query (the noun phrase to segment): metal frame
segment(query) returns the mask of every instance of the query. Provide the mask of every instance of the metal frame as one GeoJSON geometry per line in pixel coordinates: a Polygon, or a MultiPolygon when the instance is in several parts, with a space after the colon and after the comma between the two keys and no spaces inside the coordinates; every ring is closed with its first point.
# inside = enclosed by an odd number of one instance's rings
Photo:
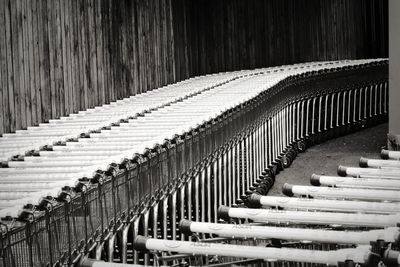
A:
{"type": "MultiPolygon", "coordinates": [[[[61,188],[56,185],[50,195],[45,195],[39,202],[21,208],[20,212],[1,221],[12,227],[2,232],[0,247],[3,264],[10,266],[25,266],[75,264],[82,255],[109,261],[117,258],[123,262],[132,259],[134,263],[154,263],[155,255],[136,251],[129,255],[126,246],[139,234],[185,241],[189,238],[176,228],[176,223],[185,218],[197,218],[204,222],[217,222],[217,208],[222,205],[240,204],[249,192],[268,192],[276,173],[289,165],[299,151],[304,151],[306,146],[358,129],[368,122],[375,122],[387,118],[385,109],[375,115],[377,102],[375,91],[386,94],[387,86],[387,62],[365,60],[328,63],[315,63],[287,68],[262,70],[244,73],[237,73],[212,86],[171,103],[172,108],[153,117],[156,107],[136,117],[127,118],[117,126],[108,125],[99,133],[109,141],[113,139],[111,132],[120,135],[121,141],[112,141],[113,146],[104,145],[96,129],[72,140],[66,140],[51,131],[43,132],[56,137],[58,144],[27,153],[26,158],[33,156],[43,159],[26,161],[18,156],[4,163],[19,168],[12,171],[4,171],[3,178],[11,173],[20,179],[29,179],[29,174],[33,167],[24,169],[21,165],[33,166],[33,162],[53,167],[37,167],[39,179],[71,177],[63,173],[75,170],[80,183],[61,188]],[[167,133],[149,139],[148,143],[127,150],[113,145],[120,143],[125,145],[133,135],[139,139],[155,129],[168,129],[167,133]],[[60,166],[64,160],[72,164],[83,155],[81,167],[60,166]],[[180,116],[197,105],[196,113],[208,111],[193,119],[193,112],[186,116],[180,116]],[[98,140],[99,147],[81,139],[89,137],[98,140]],[[92,155],[105,154],[104,162],[99,158],[87,161],[92,155]],[[257,83],[243,95],[243,85],[257,83]],[[126,127],[138,121],[143,121],[144,126],[126,127]],[[344,101],[352,104],[350,113],[344,101]],[[115,244],[120,247],[119,254],[114,250],[115,244]],[[232,101],[224,102],[228,96],[232,96],[232,101]],[[232,192],[231,197],[226,197],[226,191],[232,192]],[[227,103],[227,107],[221,108],[221,103],[227,103]],[[14,163],[22,159],[24,164],[14,163]],[[179,124],[184,117],[185,123],[179,124]],[[116,160],[112,163],[109,156],[116,160]],[[95,164],[87,166],[88,162],[95,164]]],[[[30,136],[38,136],[29,129],[29,134],[17,134],[21,140],[29,140],[30,136]]],[[[46,190],[29,196],[37,199],[46,190]]],[[[18,137],[6,136],[11,142],[15,142],[18,137]]],[[[26,147],[19,147],[17,151],[25,152],[26,147]]],[[[12,207],[23,202],[5,204],[12,207]]],[[[386,101],[378,106],[386,107],[386,101]]]]}

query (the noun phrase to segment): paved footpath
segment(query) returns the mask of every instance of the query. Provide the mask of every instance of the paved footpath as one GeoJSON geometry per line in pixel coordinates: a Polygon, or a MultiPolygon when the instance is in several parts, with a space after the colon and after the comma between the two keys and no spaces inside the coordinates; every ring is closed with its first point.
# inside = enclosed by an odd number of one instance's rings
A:
{"type": "Polygon", "coordinates": [[[321,144],[308,148],[306,152],[298,155],[290,167],[279,173],[272,189],[270,190],[269,195],[282,195],[281,191],[282,185],[286,182],[293,184],[304,185],[310,185],[310,177],[312,173],[330,175],[337,175],[337,166],[339,165],[359,167],[358,163],[361,156],[372,158],[380,158],[380,150],[386,143],[386,137],[388,129],[388,124],[382,124],[377,126],[341,137],[327,141],[321,144]]]}

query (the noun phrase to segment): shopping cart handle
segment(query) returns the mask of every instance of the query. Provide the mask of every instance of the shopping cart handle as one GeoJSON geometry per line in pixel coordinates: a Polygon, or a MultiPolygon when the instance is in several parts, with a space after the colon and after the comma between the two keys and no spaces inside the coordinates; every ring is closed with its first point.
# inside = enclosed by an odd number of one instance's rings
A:
{"type": "Polygon", "coordinates": [[[261,206],[261,199],[262,195],[254,193],[253,192],[248,198],[246,203],[248,207],[253,208],[260,208],[261,206]]]}
{"type": "Polygon", "coordinates": [[[337,174],[340,176],[347,176],[347,168],[345,166],[339,165],[337,170],[337,174]]]}
{"type": "Polygon", "coordinates": [[[312,173],[310,180],[311,185],[315,186],[319,186],[321,185],[320,183],[320,179],[321,175],[313,174],[312,173]]]}
{"type": "Polygon", "coordinates": [[[365,168],[369,167],[368,166],[368,159],[363,157],[361,157],[359,161],[359,166],[365,168]]]}
{"type": "Polygon", "coordinates": [[[381,152],[381,158],[384,159],[389,159],[389,151],[384,149],[382,149],[381,152]]]}
{"type": "Polygon", "coordinates": [[[383,261],[386,266],[391,267],[399,266],[400,264],[400,252],[391,249],[387,249],[384,253],[383,257],[383,261]]]}
{"type": "Polygon", "coordinates": [[[229,221],[230,218],[229,213],[230,208],[227,206],[223,206],[221,205],[218,209],[218,216],[221,220],[222,219],[226,221],[229,221]]]}
{"type": "Polygon", "coordinates": [[[146,243],[149,238],[139,235],[135,238],[133,245],[133,248],[136,250],[146,252],[144,251],[148,251],[146,247],[146,243]]]}
{"type": "MultiPolygon", "coordinates": [[[[380,255],[376,253],[371,252],[369,252],[366,260],[364,264],[362,264],[362,266],[369,267],[375,267],[380,266],[380,264],[382,261],[382,259],[380,255]]],[[[385,265],[388,267],[396,267],[399,265],[397,264],[395,265],[385,265]]]]}
{"type": "Polygon", "coordinates": [[[291,197],[295,195],[294,194],[292,190],[293,185],[289,184],[290,183],[285,183],[282,187],[282,193],[287,196],[291,197]]]}
{"type": "Polygon", "coordinates": [[[181,233],[183,234],[190,235],[192,234],[192,232],[190,228],[192,222],[191,221],[186,219],[182,219],[179,224],[179,228],[181,233]]]}

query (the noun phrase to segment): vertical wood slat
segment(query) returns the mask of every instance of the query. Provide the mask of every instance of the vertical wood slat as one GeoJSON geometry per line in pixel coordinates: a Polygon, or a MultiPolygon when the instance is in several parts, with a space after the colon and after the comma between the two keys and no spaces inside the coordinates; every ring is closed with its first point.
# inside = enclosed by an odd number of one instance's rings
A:
{"type": "Polygon", "coordinates": [[[78,2],[80,6],[80,11],[79,15],[80,17],[79,22],[80,40],[82,45],[80,47],[80,63],[82,81],[81,88],[81,101],[80,110],[86,107],[90,107],[88,88],[88,73],[89,65],[87,51],[88,51],[87,30],[87,0],[82,0],[78,2]]]}
{"type": "Polygon", "coordinates": [[[38,24],[39,46],[39,62],[40,84],[40,108],[42,116],[41,119],[43,121],[48,121],[51,117],[51,105],[50,72],[50,57],[49,50],[48,33],[49,35],[48,26],[48,13],[46,12],[47,8],[47,0],[42,0],[37,3],[41,3],[39,4],[37,9],[38,15],[38,24]]]}
{"type": "MultiPolygon", "coordinates": [[[[6,1],[5,6],[5,14],[4,12],[5,25],[4,23],[5,29],[6,60],[7,72],[7,84],[3,87],[8,87],[7,91],[8,95],[7,99],[3,102],[5,103],[8,102],[8,109],[4,111],[5,117],[3,118],[8,118],[8,121],[6,121],[5,130],[11,132],[15,131],[15,125],[16,119],[15,121],[16,114],[14,110],[15,106],[14,101],[14,75],[13,62],[14,56],[13,58],[12,43],[12,21],[11,4],[9,0],[4,0],[6,1]]],[[[4,104],[3,107],[4,108],[7,106],[4,104]]]]}
{"type": "Polygon", "coordinates": [[[65,94],[64,85],[63,78],[64,80],[63,73],[63,66],[62,64],[63,60],[62,56],[63,52],[62,41],[62,31],[63,27],[61,25],[61,1],[65,0],[55,0],[56,24],[57,25],[56,30],[56,84],[56,107],[57,109],[56,114],[56,118],[62,117],[60,116],[65,113],[65,94]]]}
{"type": "Polygon", "coordinates": [[[71,48],[71,71],[73,79],[72,82],[72,100],[71,98],[73,112],[77,112],[79,109],[79,105],[80,105],[79,101],[80,93],[79,95],[80,83],[80,71],[79,67],[80,65],[78,60],[79,56],[79,52],[78,45],[79,43],[78,24],[77,1],[71,0],[70,12],[71,12],[70,18],[71,20],[71,48]]]}
{"type": "MultiPolygon", "coordinates": [[[[5,130],[5,126],[6,122],[5,111],[9,109],[6,107],[8,99],[6,88],[6,71],[7,65],[6,56],[5,31],[5,27],[0,27],[0,35],[4,38],[0,38],[0,133],[3,133],[5,130]]],[[[0,0],[0,25],[5,25],[5,7],[6,3],[5,0],[0,0]]]]}
{"type": "Polygon", "coordinates": [[[104,76],[103,59],[103,55],[102,50],[103,52],[102,25],[102,15],[101,10],[102,6],[101,1],[94,1],[94,8],[95,16],[94,14],[95,31],[96,53],[97,73],[96,71],[97,79],[96,77],[97,83],[98,99],[98,103],[101,104],[101,103],[105,103],[105,89],[104,76]]]}
{"type": "Polygon", "coordinates": [[[23,92],[23,100],[22,107],[26,106],[25,107],[25,118],[22,128],[26,128],[29,125],[31,125],[32,115],[31,93],[30,88],[31,87],[30,80],[30,74],[29,76],[30,68],[30,60],[29,55],[30,49],[29,45],[30,39],[29,41],[28,18],[29,17],[28,10],[28,0],[22,0],[21,6],[22,8],[22,12],[21,16],[22,22],[22,27],[23,49],[23,55],[24,83],[24,87],[22,88],[23,92]]]}
{"type": "Polygon", "coordinates": [[[196,75],[214,72],[292,63],[302,61],[387,56],[387,1],[365,0],[334,0],[330,1],[310,0],[287,1],[239,0],[204,1],[186,0],[135,0],[127,1],[105,0],[0,0],[0,36],[5,37],[0,39],[0,133],[11,132],[72,113],[196,75]]]}
{"type": "Polygon", "coordinates": [[[113,94],[113,90],[111,74],[110,67],[110,57],[109,52],[110,50],[109,45],[109,41],[110,37],[109,36],[110,32],[109,25],[109,0],[103,0],[102,3],[102,13],[103,23],[102,27],[103,43],[104,50],[103,55],[104,69],[106,83],[105,88],[106,86],[105,95],[106,103],[110,103],[113,94]]]}
{"type": "MultiPolygon", "coordinates": [[[[70,59],[67,57],[68,45],[68,36],[67,29],[68,25],[66,22],[67,18],[66,17],[66,13],[68,10],[68,1],[64,0],[60,0],[60,5],[59,9],[60,15],[60,27],[61,35],[60,33],[61,45],[61,61],[62,71],[63,95],[62,93],[63,101],[63,106],[61,110],[61,115],[70,113],[69,110],[70,103],[69,102],[69,85],[68,64],[67,60],[70,59]]],[[[62,99],[59,100],[62,101],[62,99]]]]}
{"type": "Polygon", "coordinates": [[[74,113],[74,103],[73,99],[74,95],[74,86],[76,78],[74,74],[74,60],[73,51],[74,47],[73,36],[73,27],[74,27],[72,14],[73,8],[72,4],[73,0],[66,0],[65,3],[65,10],[64,14],[65,20],[65,33],[66,51],[67,70],[68,80],[67,78],[68,105],[67,106],[68,114],[74,113]]]}
{"type": "MultiPolygon", "coordinates": [[[[173,27],[174,23],[173,16],[173,9],[172,0],[167,0],[166,11],[167,20],[168,44],[169,44],[167,58],[170,63],[168,67],[169,69],[168,78],[168,83],[171,83],[177,81],[176,78],[176,73],[175,62],[176,60],[174,56],[175,52],[173,43],[175,36],[173,32],[173,27]]],[[[180,23],[176,21],[175,23],[180,23]]]]}
{"type": "Polygon", "coordinates": [[[15,108],[14,112],[12,111],[15,115],[15,128],[20,129],[21,127],[21,119],[22,121],[20,99],[21,95],[20,88],[22,86],[20,78],[21,78],[20,71],[21,61],[20,52],[22,49],[22,45],[20,41],[20,29],[19,25],[20,11],[20,0],[10,1],[11,5],[10,7],[11,15],[11,27],[12,35],[10,31],[11,38],[12,56],[13,64],[11,65],[13,69],[12,71],[12,75],[14,79],[13,84],[14,82],[14,90],[13,95],[15,108]]]}
{"type": "Polygon", "coordinates": [[[163,74],[162,83],[164,84],[168,83],[168,62],[167,58],[168,52],[168,40],[167,35],[168,37],[167,24],[167,17],[168,17],[166,13],[166,1],[161,1],[161,21],[162,45],[162,50],[161,55],[163,74]]]}
{"type": "Polygon", "coordinates": [[[19,69],[20,71],[19,75],[20,85],[19,89],[20,93],[19,95],[20,111],[20,126],[23,130],[27,124],[27,100],[26,102],[27,94],[27,84],[28,78],[26,74],[27,68],[25,64],[26,55],[26,51],[25,34],[24,35],[25,29],[24,25],[25,23],[25,0],[17,0],[17,16],[18,38],[19,69]]]}
{"type": "Polygon", "coordinates": [[[56,96],[55,75],[55,37],[55,30],[56,24],[55,26],[54,4],[54,0],[47,0],[45,13],[47,14],[47,41],[46,39],[43,41],[47,42],[49,50],[48,49],[49,63],[49,70],[50,76],[49,74],[50,86],[50,109],[49,113],[52,119],[56,117],[56,99],[55,101],[56,96]]]}
{"type": "Polygon", "coordinates": [[[40,104],[39,98],[40,100],[39,93],[40,84],[39,67],[39,46],[38,29],[37,6],[38,1],[34,1],[30,0],[30,11],[31,9],[29,24],[27,24],[32,26],[30,30],[32,38],[31,36],[30,47],[30,60],[29,58],[31,69],[30,73],[31,77],[31,93],[32,115],[32,125],[37,125],[41,120],[41,112],[39,102],[40,104]]]}
{"type": "Polygon", "coordinates": [[[94,19],[95,19],[95,0],[88,0],[88,15],[87,13],[88,20],[88,31],[89,35],[88,38],[89,44],[88,42],[89,52],[88,50],[90,66],[89,72],[90,80],[89,78],[90,84],[90,89],[89,94],[90,94],[89,98],[92,100],[90,107],[93,107],[99,105],[98,97],[99,93],[97,79],[97,68],[96,37],[96,27],[94,19]]]}

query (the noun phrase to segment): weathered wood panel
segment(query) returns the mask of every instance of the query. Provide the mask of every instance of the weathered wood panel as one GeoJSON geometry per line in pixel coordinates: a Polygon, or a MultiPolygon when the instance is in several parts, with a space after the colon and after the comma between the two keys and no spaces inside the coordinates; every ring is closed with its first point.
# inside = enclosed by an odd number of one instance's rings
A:
{"type": "MultiPolygon", "coordinates": [[[[8,104],[8,93],[4,85],[7,84],[7,76],[6,71],[7,67],[6,52],[6,38],[5,26],[0,27],[0,36],[3,36],[0,39],[0,96],[0,133],[5,132],[5,125],[7,124],[7,120],[8,104]]],[[[0,25],[5,25],[5,15],[4,17],[5,9],[5,1],[0,1],[0,25]]]]}
{"type": "MultiPolygon", "coordinates": [[[[175,42],[179,40],[179,33],[175,41],[173,32],[177,26],[172,17],[177,10],[173,7],[174,1],[154,0],[149,1],[135,0],[118,1],[112,0],[0,0],[0,134],[21,129],[65,115],[151,89],[188,77],[190,71],[182,66],[183,75],[175,75],[175,42]]],[[[187,60],[188,53],[179,60],[187,60]]]]}
{"type": "Polygon", "coordinates": [[[387,57],[387,1],[373,0],[193,0],[0,0],[0,133],[10,132],[99,105],[196,75],[215,72],[293,63],[304,61],[352,58],[387,57]]]}
{"type": "MultiPolygon", "coordinates": [[[[190,13],[176,12],[181,18],[174,16],[174,20],[186,20],[186,27],[191,34],[196,33],[196,38],[192,40],[189,55],[191,64],[190,75],[194,75],[222,71],[233,70],[317,60],[329,60],[350,58],[387,57],[387,1],[375,0],[264,0],[222,0],[216,1],[210,0],[180,1],[179,11],[184,4],[190,13]]],[[[176,44],[181,46],[181,41],[176,44]]]]}

